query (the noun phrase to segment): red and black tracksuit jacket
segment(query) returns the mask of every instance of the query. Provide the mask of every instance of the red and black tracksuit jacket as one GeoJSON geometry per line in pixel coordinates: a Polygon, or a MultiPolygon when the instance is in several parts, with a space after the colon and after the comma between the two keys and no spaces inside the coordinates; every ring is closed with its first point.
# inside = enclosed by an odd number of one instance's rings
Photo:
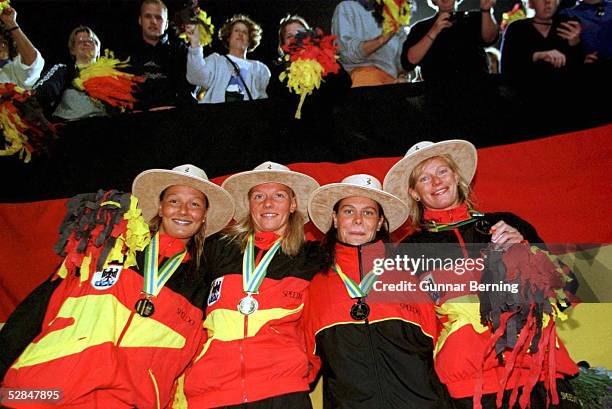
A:
{"type": "MultiPolygon", "coordinates": [[[[192,269],[188,255],[157,296],[152,299],[155,310],[152,316],[142,317],[135,312],[135,304],[142,297],[143,277],[144,253],[137,253],[137,265],[130,268],[114,265],[112,274],[97,273],[85,280],[77,274],[61,279],[49,280],[37,289],[16,309],[0,333],[0,354],[2,362],[8,367],[1,386],[8,388],[61,389],[63,407],[90,409],[95,408],[160,408],[169,404],[174,383],[193,358],[204,334],[201,326],[203,315],[202,307],[205,296],[202,280],[192,269]]],[[[183,250],[185,245],[179,240],[160,234],[160,266],[166,258],[183,250]]],[[[31,402],[18,407],[39,407],[31,402]]]]}
{"type": "MultiPolygon", "coordinates": [[[[205,248],[206,280],[210,289],[206,304],[206,316],[204,324],[208,337],[200,353],[186,373],[184,384],[184,394],[189,408],[210,408],[242,404],[309,390],[309,363],[306,352],[302,329],[303,308],[311,279],[322,266],[319,244],[307,242],[295,257],[288,256],[279,248],[268,267],[267,274],[254,297],[259,305],[258,310],[250,315],[243,315],[237,309],[238,302],[246,295],[243,291],[242,273],[243,253],[238,243],[222,238],[207,240],[205,248]]],[[[273,233],[265,232],[255,234],[256,264],[278,237],[273,233]]]]}
{"type": "MultiPolygon", "coordinates": [[[[497,393],[506,368],[498,360],[494,353],[490,354],[483,363],[483,355],[492,334],[489,328],[480,324],[480,313],[477,293],[468,293],[462,294],[453,293],[451,297],[440,294],[441,298],[435,309],[443,326],[435,348],[435,369],[440,379],[447,387],[452,398],[470,398],[474,395],[476,385],[482,381],[482,391],[484,395],[497,393]]],[[[458,259],[467,257],[476,259],[481,257],[481,252],[490,242],[491,236],[478,230],[474,222],[450,230],[437,232],[422,230],[406,238],[403,243],[410,244],[401,251],[432,258],[458,259]]],[[[484,219],[492,226],[500,220],[517,229],[525,239],[534,245],[542,245],[543,242],[532,225],[512,213],[489,213],[484,215],[484,219]]],[[[557,339],[554,354],[557,378],[576,374],[578,369],[560,339],[557,339]]],[[[453,223],[470,218],[466,204],[448,211],[436,211],[426,210],[423,218],[440,223],[453,223]]],[[[506,385],[506,389],[512,389],[516,385],[524,385],[528,378],[533,359],[530,353],[518,358],[509,380],[506,385]]],[[[546,375],[541,373],[540,380],[546,375]]]]}
{"type": "MultiPolygon", "coordinates": [[[[350,310],[356,301],[350,297],[340,276],[333,269],[318,273],[311,283],[305,318],[305,332],[310,356],[314,368],[321,367],[324,385],[324,409],[393,409],[398,408],[437,409],[446,407],[446,394],[433,369],[433,347],[437,332],[437,323],[432,303],[421,303],[384,301],[384,294],[373,301],[375,289],[365,299],[370,307],[368,319],[357,321],[350,317],[350,310]]],[[[371,269],[374,258],[385,258],[385,249],[382,241],[358,246],[354,246],[337,243],[335,247],[335,260],[340,266],[343,272],[358,284],[371,269]]]]}

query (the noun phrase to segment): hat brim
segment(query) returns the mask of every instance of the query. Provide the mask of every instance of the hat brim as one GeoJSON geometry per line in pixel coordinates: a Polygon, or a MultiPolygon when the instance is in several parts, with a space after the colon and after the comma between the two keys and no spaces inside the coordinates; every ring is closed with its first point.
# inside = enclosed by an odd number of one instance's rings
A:
{"type": "Polygon", "coordinates": [[[279,170],[265,170],[255,170],[243,172],[233,175],[225,180],[222,186],[232,197],[236,206],[235,219],[240,221],[247,217],[250,211],[249,208],[248,193],[255,186],[266,183],[278,183],[290,187],[296,196],[297,209],[305,224],[309,220],[307,211],[309,198],[313,191],[319,187],[318,182],[313,178],[309,176],[298,172],[279,170]]]}
{"type": "Polygon", "coordinates": [[[404,224],[408,217],[409,210],[406,204],[401,200],[393,195],[386,192],[375,189],[342,183],[332,183],[319,188],[314,192],[309,203],[309,212],[311,219],[317,228],[323,233],[327,233],[331,227],[332,223],[332,214],[334,206],[342,199],[350,197],[367,197],[377,202],[382,208],[389,225],[390,232],[393,232],[404,224]]]}
{"type": "Polygon", "coordinates": [[[389,171],[385,177],[383,184],[383,189],[392,194],[409,203],[414,199],[408,194],[409,178],[415,167],[423,161],[436,156],[440,156],[446,154],[450,156],[458,166],[461,176],[470,184],[475,174],[477,163],[477,152],[475,146],[468,141],[460,140],[450,140],[446,141],[442,141],[416,151],[397,162],[389,171]]]}
{"type": "Polygon", "coordinates": [[[234,205],[231,197],[228,192],[212,182],[206,181],[202,179],[193,177],[170,170],[162,169],[152,169],[143,172],[136,177],[132,186],[132,193],[138,198],[144,219],[148,223],[158,214],[160,201],[160,194],[167,188],[174,185],[182,185],[191,187],[204,193],[207,199],[208,207],[206,221],[206,236],[209,236],[221,230],[231,221],[234,211],[234,205]]]}

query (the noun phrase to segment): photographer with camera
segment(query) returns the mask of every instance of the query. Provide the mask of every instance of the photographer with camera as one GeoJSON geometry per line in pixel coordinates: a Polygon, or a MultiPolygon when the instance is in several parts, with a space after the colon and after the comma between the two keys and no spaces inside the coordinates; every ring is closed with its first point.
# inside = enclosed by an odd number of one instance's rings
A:
{"type": "Polygon", "coordinates": [[[551,84],[580,70],[584,59],[580,43],[581,25],[577,18],[570,18],[565,15],[556,15],[559,0],[529,0],[529,7],[535,10],[534,17],[516,21],[509,25],[504,34],[502,45],[501,73],[511,81],[518,83],[529,83],[546,81],[551,84]]]}
{"type": "Polygon", "coordinates": [[[412,28],[403,46],[402,63],[404,69],[408,71],[414,69],[418,64],[421,68],[421,75],[425,81],[437,81],[450,80],[480,78],[488,73],[488,65],[484,47],[494,44],[498,37],[498,26],[492,13],[495,0],[480,0],[480,10],[456,12],[456,0],[428,0],[428,4],[437,11],[436,15],[415,24],[412,28]]]}

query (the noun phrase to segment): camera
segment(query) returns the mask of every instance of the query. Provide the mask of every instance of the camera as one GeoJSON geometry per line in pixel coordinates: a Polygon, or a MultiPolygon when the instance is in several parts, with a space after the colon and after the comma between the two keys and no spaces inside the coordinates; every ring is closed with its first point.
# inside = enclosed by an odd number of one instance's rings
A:
{"type": "Polygon", "coordinates": [[[469,11],[452,11],[454,12],[450,12],[450,16],[448,17],[448,21],[452,22],[461,20],[468,17],[470,13],[469,11]]]}
{"type": "Polygon", "coordinates": [[[569,16],[564,14],[559,15],[558,13],[553,19],[552,27],[554,31],[555,30],[560,27],[561,24],[565,22],[575,21],[579,23],[580,21],[578,18],[569,16]]]}

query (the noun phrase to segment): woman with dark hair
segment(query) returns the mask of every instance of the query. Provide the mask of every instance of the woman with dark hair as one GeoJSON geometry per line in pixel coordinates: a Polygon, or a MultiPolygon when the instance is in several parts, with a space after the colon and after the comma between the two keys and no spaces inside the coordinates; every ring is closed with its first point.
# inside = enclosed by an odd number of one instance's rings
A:
{"type": "Polygon", "coordinates": [[[200,103],[216,103],[260,99],[267,98],[266,88],[270,79],[270,71],[266,65],[256,60],[250,60],[246,58],[247,52],[252,52],[260,43],[262,32],[261,27],[249,17],[238,13],[226,21],[219,31],[219,38],[228,50],[226,55],[214,53],[204,58],[199,33],[199,25],[190,24],[186,25],[186,33],[190,42],[187,61],[187,79],[190,83],[199,87],[195,94],[200,103]]]}
{"type": "Polygon", "coordinates": [[[66,120],[73,120],[95,116],[103,116],[107,115],[105,107],[101,102],[93,100],[83,91],[76,89],[73,85],[73,81],[79,74],[79,70],[97,61],[100,55],[101,43],[98,37],[90,27],[84,26],[79,26],[72,30],[68,38],[68,50],[74,61],[69,64],[56,64],[47,72],[35,86],[36,96],[47,115],[66,120]]]}
{"type": "MultiPolygon", "coordinates": [[[[199,273],[205,238],[225,227],[233,215],[234,205],[228,192],[208,180],[204,171],[192,165],[183,165],[171,169],[150,169],[138,174],[133,183],[133,197],[113,191],[104,194],[80,195],[72,204],[64,225],[73,226],[62,234],[68,254],[60,269],[19,305],[0,332],[0,378],[4,376],[2,387],[20,390],[53,389],[57,395],[49,395],[46,403],[75,408],[159,408],[169,406],[175,381],[194,357],[204,335],[202,329],[204,286],[199,273]],[[117,240],[107,248],[105,244],[110,235],[117,240]],[[81,253],[71,250],[82,246],[87,249],[81,253]],[[76,265],[80,258],[84,263],[76,265]]],[[[40,407],[40,402],[24,402],[3,400],[2,404],[11,407],[40,407]]]]}
{"type": "Polygon", "coordinates": [[[389,294],[378,294],[380,273],[375,270],[377,260],[384,260],[388,253],[384,243],[389,242],[389,233],[401,226],[408,216],[407,206],[398,198],[383,191],[379,181],[371,175],[359,174],[347,177],[342,182],[325,185],[314,192],[309,203],[309,211],[312,220],[319,230],[326,233],[323,244],[328,256],[326,268],[313,279],[305,311],[305,331],[310,358],[313,366],[312,379],[320,367],[324,385],[324,408],[329,409],[382,409],[405,408],[414,409],[445,408],[443,387],[434,375],[432,356],[437,326],[432,303],[419,303],[417,296],[408,302],[402,302],[389,294]]]}
{"type": "MultiPolygon", "coordinates": [[[[475,146],[464,140],[449,140],[436,143],[420,142],[410,148],[405,156],[389,170],[384,181],[384,190],[403,199],[410,207],[410,217],[417,232],[404,240],[405,251],[435,260],[455,260],[455,266],[473,266],[423,269],[417,275],[434,300],[443,327],[436,343],[434,362],[437,374],[447,387],[456,408],[482,407],[487,409],[519,407],[546,408],[549,398],[559,399],[554,408],[580,408],[567,378],[576,374],[578,369],[554,331],[555,310],[550,307],[548,298],[531,313],[533,302],[518,302],[511,294],[506,298],[504,287],[498,285],[498,290],[480,294],[471,283],[484,283],[492,272],[502,270],[484,266],[483,253],[489,260],[502,253],[508,261],[513,247],[528,244],[541,247],[543,242],[532,225],[510,212],[482,213],[475,210],[469,184],[476,173],[477,155],[475,146]],[[479,298],[486,295],[503,302],[482,304],[479,298]],[[491,326],[486,325],[489,315],[498,317],[491,326]],[[491,309],[491,305],[501,305],[500,310],[491,309]],[[528,337],[534,341],[521,344],[528,337]],[[498,324],[507,321],[507,327],[498,324]],[[533,322],[530,326],[521,320],[533,322]]],[[[540,276],[537,281],[544,281],[543,268],[534,273],[540,276]]],[[[524,296],[528,291],[523,288],[519,291],[524,296]]],[[[529,271],[522,265],[523,275],[529,271]]],[[[513,268],[508,272],[518,274],[513,268]]]]}
{"type": "Polygon", "coordinates": [[[515,21],[505,30],[501,46],[501,73],[515,84],[538,84],[547,83],[557,85],[560,81],[572,82],[572,76],[581,76],[584,58],[581,41],[581,25],[577,18],[571,19],[565,15],[561,16],[557,15],[559,0],[528,0],[529,7],[535,11],[535,15],[530,18],[515,21]]]}

